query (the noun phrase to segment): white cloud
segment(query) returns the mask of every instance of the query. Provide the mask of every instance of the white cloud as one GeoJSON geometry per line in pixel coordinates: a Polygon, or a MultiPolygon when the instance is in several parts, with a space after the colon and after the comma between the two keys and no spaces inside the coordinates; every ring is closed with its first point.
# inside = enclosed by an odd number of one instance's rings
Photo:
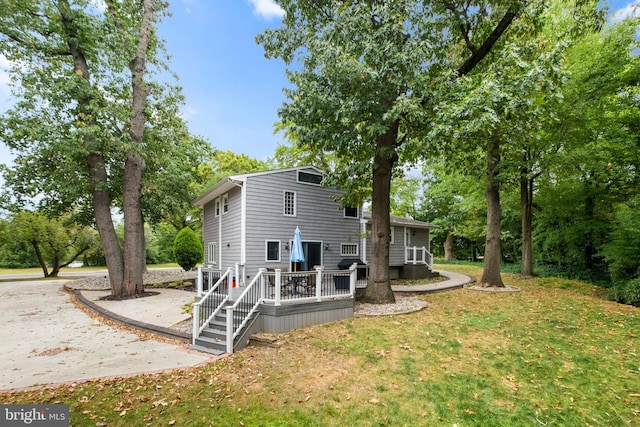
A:
{"type": "Polygon", "coordinates": [[[254,6],[253,13],[260,16],[265,19],[277,18],[281,18],[285,15],[285,11],[273,0],[248,0],[254,6]]]}
{"type": "Polygon", "coordinates": [[[612,16],[612,20],[615,22],[619,22],[629,17],[636,16],[634,17],[640,16],[640,1],[636,0],[624,7],[616,11],[612,16]]]}

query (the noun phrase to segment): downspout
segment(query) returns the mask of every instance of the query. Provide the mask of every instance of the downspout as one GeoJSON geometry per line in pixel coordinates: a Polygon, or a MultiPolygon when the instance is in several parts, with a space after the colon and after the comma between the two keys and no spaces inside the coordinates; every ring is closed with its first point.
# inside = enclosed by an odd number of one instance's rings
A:
{"type": "Polygon", "coordinates": [[[361,260],[366,264],[368,264],[367,257],[367,247],[366,230],[367,222],[368,221],[361,217],[360,222],[361,245],[361,260]]]}
{"type": "MultiPolygon", "coordinates": [[[[246,249],[247,247],[246,242],[247,220],[247,183],[246,178],[242,180],[240,185],[241,191],[241,215],[240,222],[241,220],[240,229],[240,262],[246,269],[246,249]]],[[[244,284],[246,275],[246,271],[242,278],[239,282],[244,284]]]]}
{"type": "MultiPolygon", "coordinates": [[[[224,270],[223,263],[223,245],[222,241],[223,227],[222,217],[223,219],[222,210],[222,194],[217,199],[219,207],[218,222],[218,257],[217,261],[219,270],[224,270]]],[[[214,202],[214,208],[215,206],[215,200],[214,202]]]]}

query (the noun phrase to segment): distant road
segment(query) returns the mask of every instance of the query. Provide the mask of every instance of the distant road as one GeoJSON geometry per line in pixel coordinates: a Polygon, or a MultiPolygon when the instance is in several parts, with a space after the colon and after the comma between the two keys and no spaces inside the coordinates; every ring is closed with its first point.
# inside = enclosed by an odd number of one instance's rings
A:
{"type": "MultiPolygon", "coordinates": [[[[66,270],[57,277],[49,279],[56,280],[72,280],[78,277],[97,276],[103,276],[108,274],[106,269],[101,269],[99,270],[92,270],[72,271],[66,270]]],[[[0,274],[0,280],[10,280],[33,279],[44,279],[43,273],[23,273],[21,274],[0,274]]]]}
{"type": "MultiPolygon", "coordinates": [[[[101,267],[94,270],[76,270],[67,268],[55,278],[49,278],[52,280],[72,280],[79,277],[100,276],[107,276],[108,272],[105,267],[101,267]]],[[[0,281],[32,279],[44,279],[42,271],[38,273],[4,274],[0,273],[0,281]]],[[[153,268],[153,267],[149,270],[166,270],[170,271],[182,269],[178,267],[167,267],[153,268]]]]}

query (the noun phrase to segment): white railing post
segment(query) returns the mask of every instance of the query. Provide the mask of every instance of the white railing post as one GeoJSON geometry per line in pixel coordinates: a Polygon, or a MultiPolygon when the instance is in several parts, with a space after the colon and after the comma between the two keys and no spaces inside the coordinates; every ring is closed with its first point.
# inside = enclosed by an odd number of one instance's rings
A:
{"type": "Polygon", "coordinates": [[[198,304],[194,304],[193,307],[193,320],[192,341],[192,345],[195,345],[195,341],[199,334],[200,324],[199,326],[200,318],[200,305],[198,304]]]}
{"type": "Polygon", "coordinates": [[[316,287],[316,293],[315,293],[317,301],[321,301],[322,293],[322,272],[324,268],[323,266],[315,266],[316,274],[316,281],[315,279],[316,287]]]}
{"type": "Polygon", "coordinates": [[[260,281],[260,285],[259,283],[260,289],[260,297],[262,300],[266,299],[266,275],[267,269],[265,268],[261,268],[259,269],[260,281]]]}
{"type": "Polygon", "coordinates": [[[233,333],[234,335],[233,321],[234,311],[233,306],[229,306],[231,307],[226,307],[226,337],[227,341],[226,346],[226,352],[230,354],[234,353],[233,342],[233,333]]]}
{"type": "Polygon", "coordinates": [[[275,305],[280,307],[281,303],[281,269],[275,269],[275,305]]]}
{"type": "Polygon", "coordinates": [[[417,263],[417,248],[415,245],[413,248],[413,264],[416,265],[417,263]]]}
{"type": "Polygon", "coordinates": [[[203,290],[203,282],[202,267],[198,267],[197,274],[197,282],[196,286],[197,292],[197,296],[202,296],[203,290]]]}
{"type": "Polygon", "coordinates": [[[356,285],[357,277],[357,269],[358,265],[359,264],[355,263],[350,267],[350,274],[349,279],[350,277],[350,292],[352,296],[355,296],[356,285]]]}

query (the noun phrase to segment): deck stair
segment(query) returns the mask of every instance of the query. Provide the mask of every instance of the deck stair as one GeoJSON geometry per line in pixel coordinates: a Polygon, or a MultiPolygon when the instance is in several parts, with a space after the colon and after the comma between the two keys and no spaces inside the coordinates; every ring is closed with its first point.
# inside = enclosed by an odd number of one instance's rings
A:
{"type": "MultiPolygon", "coordinates": [[[[216,314],[199,336],[195,338],[193,348],[198,350],[207,352],[218,355],[225,353],[227,348],[226,327],[227,329],[227,312],[226,307],[233,303],[228,302],[219,313],[216,314]]],[[[249,316],[247,324],[243,329],[248,330],[260,313],[255,312],[249,316]]],[[[243,340],[246,334],[240,333],[234,341],[234,349],[237,349],[243,340]]],[[[242,310],[236,310],[234,313],[235,320],[242,321],[244,315],[242,310]]]]}

